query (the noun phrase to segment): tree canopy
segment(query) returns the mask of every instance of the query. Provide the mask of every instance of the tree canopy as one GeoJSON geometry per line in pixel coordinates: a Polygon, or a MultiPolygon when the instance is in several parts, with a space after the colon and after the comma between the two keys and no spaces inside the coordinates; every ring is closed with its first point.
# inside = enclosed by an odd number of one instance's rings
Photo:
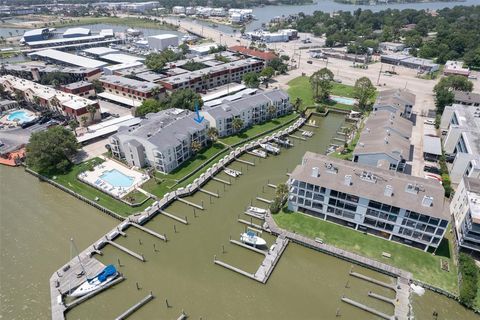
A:
{"type": "Polygon", "coordinates": [[[142,105],[138,107],[135,111],[135,116],[143,116],[149,113],[155,113],[168,108],[172,108],[187,109],[192,111],[195,110],[195,102],[197,102],[199,109],[203,104],[203,102],[200,95],[191,89],[181,89],[174,92],[170,95],[166,97],[162,100],[152,99],[148,99],[142,102],[142,105]]]}
{"type": "Polygon", "coordinates": [[[166,63],[175,61],[185,58],[183,52],[175,52],[170,49],[168,49],[158,53],[151,53],[146,56],[145,65],[150,69],[156,72],[159,72],[163,70],[166,64],[166,63]]]}
{"type": "Polygon", "coordinates": [[[473,89],[473,83],[463,76],[455,75],[445,77],[441,78],[434,88],[436,109],[438,114],[442,114],[445,106],[452,104],[454,100],[454,90],[458,91],[462,91],[471,92],[473,89]]]}
{"type": "Polygon", "coordinates": [[[314,72],[310,78],[310,82],[314,92],[314,98],[319,101],[327,101],[329,98],[330,92],[333,86],[332,81],[334,77],[332,71],[327,68],[323,68],[315,72],[314,72]]]}
{"type": "Polygon", "coordinates": [[[259,76],[258,73],[254,72],[250,72],[243,75],[242,79],[247,87],[252,88],[257,88],[260,84],[259,76]]]}
{"type": "Polygon", "coordinates": [[[45,131],[37,132],[32,134],[26,148],[26,160],[28,166],[42,173],[64,173],[71,167],[71,159],[76,153],[80,146],[79,146],[73,133],[61,126],[55,126],[45,131]]]}
{"type": "Polygon", "coordinates": [[[367,109],[372,98],[374,97],[376,90],[375,86],[372,84],[371,80],[367,77],[362,77],[358,79],[357,79],[354,86],[354,93],[355,97],[358,101],[358,105],[361,110],[365,110],[367,109]]]}

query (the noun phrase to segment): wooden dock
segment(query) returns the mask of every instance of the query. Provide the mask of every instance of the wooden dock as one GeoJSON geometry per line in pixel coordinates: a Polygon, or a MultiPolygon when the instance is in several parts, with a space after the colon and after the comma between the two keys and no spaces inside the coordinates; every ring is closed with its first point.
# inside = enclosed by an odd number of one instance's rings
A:
{"type": "Polygon", "coordinates": [[[265,219],[265,215],[263,214],[261,214],[253,212],[247,210],[247,211],[244,212],[246,216],[247,215],[261,220],[264,220],[265,219]]]}
{"type": "Polygon", "coordinates": [[[268,182],[267,186],[275,189],[277,188],[277,186],[273,184],[269,183],[268,182]]]}
{"type": "Polygon", "coordinates": [[[250,155],[262,158],[266,158],[266,156],[264,157],[260,156],[260,155],[250,151],[245,152],[250,155]]]}
{"type": "Polygon", "coordinates": [[[126,319],[135,312],[143,306],[149,302],[154,299],[154,297],[152,293],[151,293],[142,299],[119,316],[114,319],[117,320],[122,320],[126,319]]]}
{"type": "Polygon", "coordinates": [[[290,134],[288,136],[293,138],[305,141],[307,140],[306,138],[290,134]]]}
{"type": "Polygon", "coordinates": [[[184,199],[180,197],[178,197],[177,200],[191,206],[201,210],[204,210],[203,203],[202,205],[196,204],[190,201],[184,199]]]}
{"type": "Polygon", "coordinates": [[[262,250],[252,246],[246,244],[236,240],[231,239],[230,242],[231,243],[235,244],[239,246],[247,249],[260,254],[265,255],[267,254],[267,251],[262,250]]]}
{"type": "Polygon", "coordinates": [[[126,279],[121,275],[120,276],[110,282],[104,286],[93,292],[91,292],[83,296],[76,299],[70,303],[65,305],[66,309],[67,310],[68,310],[76,306],[98,294],[103,291],[111,287],[124,280],[126,279]]]}
{"type": "Polygon", "coordinates": [[[216,181],[220,182],[227,185],[231,185],[231,182],[229,181],[224,180],[216,177],[212,177],[213,180],[216,181]]]}
{"type": "Polygon", "coordinates": [[[167,238],[163,235],[160,234],[152,230],[138,224],[133,222],[129,222],[129,226],[130,225],[139,229],[147,233],[164,241],[167,241],[167,238]]]}
{"type": "Polygon", "coordinates": [[[204,188],[200,188],[199,191],[209,195],[214,196],[214,197],[219,198],[219,194],[217,193],[216,193],[203,189],[204,188]]]}
{"type": "Polygon", "coordinates": [[[184,219],[178,217],[163,210],[160,210],[160,213],[170,218],[182,223],[186,225],[188,225],[188,221],[184,219]]]}
{"type": "Polygon", "coordinates": [[[241,163],[246,164],[251,166],[255,166],[255,163],[241,159],[237,159],[239,158],[235,159],[237,161],[241,163]]]}
{"type": "Polygon", "coordinates": [[[395,299],[388,298],[383,296],[370,291],[368,292],[368,296],[372,297],[384,302],[389,303],[395,306],[395,299]]]}
{"type": "Polygon", "coordinates": [[[389,289],[396,291],[396,289],[395,285],[386,283],[370,277],[364,275],[359,273],[350,271],[350,275],[358,278],[372,283],[389,289]]]}
{"type": "Polygon", "coordinates": [[[260,230],[264,228],[263,227],[259,225],[252,222],[253,221],[249,221],[242,219],[238,219],[237,221],[244,224],[248,225],[248,226],[256,228],[260,230]]]}
{"type": "Polygon", "coordinates": [[[341,301],[342,301],[349,304],[368,312],[372,314],[387,320],[395,320],[394,316],[391,316],[383,313],[377,310],[367,306],[363,304],[348,298],[342,296],[341,301]]]}
{"type": "Polygon", "coordinates": [[[270,204],[274,201],[270,200],[260,197],[256,197],[256,199],[265,203],[270,204]]]}
{"type": "Polygon", "coordinates": [[[137,259],[143,262],[145,262],[145,258],[144,258],[143,254],[139,254],[125,247],[110,240],[107,240],[107,243],[111,245],[137,259]]]}

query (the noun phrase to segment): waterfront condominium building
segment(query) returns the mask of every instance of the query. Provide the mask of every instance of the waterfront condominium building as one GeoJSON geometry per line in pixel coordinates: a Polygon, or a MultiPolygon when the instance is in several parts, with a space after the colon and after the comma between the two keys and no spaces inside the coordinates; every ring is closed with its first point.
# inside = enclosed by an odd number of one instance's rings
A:
{"type": "Polygon", "coordinates": [[[5,75],[7,74],[39,82],[46,76],[52,73],[58,73],[64,75],[73,82],[78,81],[91,81],[99,78],[102,73],[101,69],[97,68],[71,67],[48,65],[38,62],[35,64],[2,64],[0,68],[0,74],[5,75]]]}
{"type": "Polygon", "coordinates": [[[416,96],[407,89],[391,89],[379,92],[378,96],[373,106],[373,111],[383,110],[387,110],[394,113],[399,112],[400,116],[410,119],[411,118],[412,110],[416,100],[416,96]]]}
{"type": "Polygon", "coordinates": [[[450,172],[451,181],[456,184],[460,183],[463,176],[480,178],[480,107],[471,106],[459,104],[445,107],[441,120],[440,129],[445,135],[443,139],[443,148],[446,154],[456,155],[450,172]]]}
{"type": "Polygon", "coordinates": [[[463,177],[457,189],[450,205],[450,210],[452,214],[457,245],[463,248],[480,252],[480,179],[477,178],[463,177]]]}
{"type": "Polygon", "coordinates": [[[292,210],[297,211],[329,221],[337,223],[393,241],[401,243],[425,250],[438,247],[445,233],[449,220],[449,205],[444,196],[443,187],[435,181],[411,176],[396,172],[333,158],[318,154],[307,152],[304,156],[301,164],[297,166],[291,174],[288,182],[290,189],[288,207],[292,210]]]}
{"type": "Polygon", "coordinates": [[[378,166],[391,170],[404,171],[406,162],[411,158],[410,153],[410,139],[413,125],[411,121],[400,116],[400,111],[389,110],[381,109],[383,110],[373,111],[367,119],[363,130],[360,136],[357,144],[353,152],[353,161],[372,166],[378,166]]]}
{"type": "Polygon", "coordinates": [[[101,116],[100,109],[98,101],[92,100],[73,94],[57,90],[51,87],[42,85],[29,80],[18,78],[10,75],[0,76],[0,83],[4,86],[5,90],[12,94],[21,93],[23,99],[31,104],[58,112],[69,118],[77,120],[80,124],[84,125],[100,120],[101,116]]]}
{"type": "Polygon", "coordinates": [[[264,62],[254,59],[249,58],[235,61],[190,72],[187,72],[158,80],[167,90],[172,91],[189,88],[196,91],[203,91],[233,82],[240,83],[244,74],[251,72],[260,72],[264,67],[264,62]]]}
{"type": "Polygon", "coordinates": [[[262,123],[270,119],[275,118],[290,113],[292,109],[288,94],[281,90],[276,89],[271,91],[258,93],[250,96],[246,96],[238,100],[223,103],[213,107],[204,107],[200,113],[209,122],[211,127],[218,128],[219,136],[223,137],[235,133],[234,129],[232,125],[233,119],[238,118],[242,120],[244,128],[257,124],[262,123]]]}
{"type": "Polygon", "coordinates": [[[99,96],[122,104],[135,107],[140,105],[145,100],[150,98],[164,96],[165,89],[160,85],[152,82],[140,81],[116,75],[104,75],[99,80],[101,83],[104,90],[99,96]]]}
{"type": "Polygon", "coordinates": [[[126,160],[130,165],[138,167],[150,166],[163,173],[167,173],[173,170],[193,155],[192,143],[196,142],[202,147],[207,144],[206,133],[208,126],[207,120],[199,123],[194,120],[195,114],[187,110],[175,109],[168,109],[155,113],[147,114],[137,127],[120,127],[117,133],[110,138],[110,147],[113,155],[118,158],[126,160]]]}

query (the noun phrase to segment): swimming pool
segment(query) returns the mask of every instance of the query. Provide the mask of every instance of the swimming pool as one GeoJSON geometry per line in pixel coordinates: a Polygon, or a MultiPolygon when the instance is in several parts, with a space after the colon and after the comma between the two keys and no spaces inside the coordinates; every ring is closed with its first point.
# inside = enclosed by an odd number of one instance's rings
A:
{"type": "Polygon", "coordinates": [[[106,171],[99,177],[103,180],[114,187],[121,187],[128,188],[132,186],[134,181],[133,177],[128,176],[116,169],[111,169],[113,170],[106,171]]]}
{"type": "Polygon", "coordinates": [[[7,120],[12,121],[17,121],[20,123],[28,122],[33,120],[34,118],[34,116],[28,114],[27,111],[21,110],[11,112],[7,117],[7,120]]]}
{"type": "Polygon", "coordinates": [[[338,103],[345,104],[345,105],[349,105],[351,106],[356,104],[356,100],[351,98],[344,97],[338,96],[331,96],[330,99],[338,103]]]}

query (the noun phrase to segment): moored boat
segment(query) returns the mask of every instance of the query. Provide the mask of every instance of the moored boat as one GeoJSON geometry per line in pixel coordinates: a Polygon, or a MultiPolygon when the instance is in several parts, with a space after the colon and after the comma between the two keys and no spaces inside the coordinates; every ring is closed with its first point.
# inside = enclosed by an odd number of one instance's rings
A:
{"type": "Polygon", "coordinates": [[[267,211],[266,209],[250,206],[247,209],[247,211],[258,214],[264,215],[268,212],[267,211]]]}
{"type": "Polygon", "coordinates": [[[70,294],[73,297],[80,297],[97,290],[113,280],[118,276],[118,272],[114,265],[108,265],[98,274],[94,278],[88,279],[70,294]]]}
{"type": "Polygon", "coordinates": [[[266,241],[262,238],[256,235],[256,233],[252,231],[248,231],[246,232],[241,234],[240,240],[244,243],[254,246],[264,246],[266,245],[266,241]]]}
{"type": "Polygon", "coordinates": [[[242,173],[239,171],[228,168],[224,169],[224,172],[228,175],[233,177],[237,177],[241,175],[242,173]]]}

